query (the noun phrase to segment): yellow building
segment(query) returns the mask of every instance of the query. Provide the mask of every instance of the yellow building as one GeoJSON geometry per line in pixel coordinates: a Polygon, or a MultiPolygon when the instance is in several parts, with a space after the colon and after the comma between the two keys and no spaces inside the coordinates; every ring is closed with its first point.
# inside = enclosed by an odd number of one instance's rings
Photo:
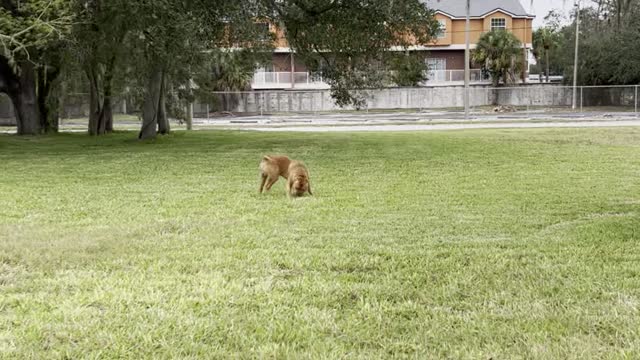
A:
{"type": "MultiPolygon", "coordinates": [[[[425,62],[429,65],[429,83],[455,83],[464,81],[464,62],[466,13],[465,0],[422,0],[429,8],[434,10],[436,18],[440,24],[442,30],[431,43],[412,46],[409,50],[424,55],[425,62]]],[[[519,0],[471,0],[470,19],[470,49],[474,49],[478,40],[483,33],[498,29],[510,31],[521,41],[525,62],[532,47],[532,22],[535,17],[527,13],[519,0]]],[[[253,87],[257,89],[274,88],[321,88],[326,86],[309,75],[304,64],[295,60],[283,34],[282,30],[272,25],[265,24],[276,36],[276,45],[271,66],[258,71],[254,78],[253,87]]],[[[481,82],[488,80],[478,64],[471,64],[471,82],[481,82]]],[[[527,69],[529,64],[524,64],[523,69],[527,69]]],[[[523,77],[527,77],[524,70],[523,77]]]]}
{"type": "MultiPolygon", "coordinates": [[[[441,31],[433,43],[417,46],[415,50],[423,50],[428,51],[426,58],[432,70],[445,81],[454,81],[464,76],[465,25],[466,21],[466,6],[464,0],[426,0],[428,7],[435,10],[436,18],[441,26],[441,31]]],[[[479,39],[484,33],[498,29],[510,31],[519,39],[522,44],[525,62],[532,47],[532,24],[534,17],[526,12],[519,0],[472,0],[470,11],[470,48],[474,49],[479,39]]],[[[471,79],[479,77],[479,70],[473,70],[471,79]]],[[[472,64],[472,68],[479,68],[477,64],[472,64]]],[[[525,63],[524,69],[528,68],[525,63]]]]}

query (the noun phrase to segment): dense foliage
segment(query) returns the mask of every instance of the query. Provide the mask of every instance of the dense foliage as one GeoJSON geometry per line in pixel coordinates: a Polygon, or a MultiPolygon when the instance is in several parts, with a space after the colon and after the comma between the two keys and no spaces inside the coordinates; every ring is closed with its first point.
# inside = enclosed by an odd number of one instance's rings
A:
{"type": "Polygon", "coordinates": [[[283,30],[289,45],[311,70],[322,70],[324,79],[330,84],[337,103],[342,105],[362,103],[357,90],[380,85],[391,57],[390,50],[429,41],[438,28],[432,12],[419,0],[253,0],[231,1],[171,0],[70,0],[5,0],[0,3],[0,90],[11,97],[17,110],[19,134],[38,134],[57,121],[56,105],[61,99],[52,80],[62,74],[74,84],[83,77],[90,96],[89,133],[97,136],[112,130],[112,98],[116,92],[128,94],[142,111],[141,139],[169,132],[168,111],[177,112],[193,98],[193,90],[242,90],[247,86],[251,73],[273,46],[273,38],[263,32],[265,23],[283,30]],[[239,49],[246,49],[240,53],[232,54],[239,49]]]}

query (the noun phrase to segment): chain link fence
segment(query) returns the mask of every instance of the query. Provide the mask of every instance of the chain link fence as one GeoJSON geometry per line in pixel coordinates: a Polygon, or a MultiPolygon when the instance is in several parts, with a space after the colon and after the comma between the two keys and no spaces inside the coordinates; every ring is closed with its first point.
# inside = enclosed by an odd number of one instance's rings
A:
{"type": "MultiPolygon", "coordinates": [[[[207,119],[234,116],[255,116],[309,114],[318,115],[353,111],[368,112],[409,112],[458,113],[464,111],[464,96],[465,88],[460,86],[440,86],[434,87],[372,89],[356,93],[364,99],[364,106],[360,108],[348,107],[342,108],[336,105],[329,90],[268,90],[237,92],[216,92],[207,94],[206,99],[197,99],[193,105],[194,118],[207,119]]],[[[571,86],[549,85],[527,85],[515,87],[504,87],[470,86],[469,91],[469,105],[472,114],[487,114],[492,113],[533,117],[542,112],[558,112],[584,116],[596,113],[634,113],[637,117],[640,103],[639,92],[640,85],[628,86],[582,86],[576,88],[574,105],[574,90],[571,86]]],[[[61,115],[62,119],[75,118],[87,118],[89,114],[88,94],[72,94],[64,97],[61,115]]],[[[0,124],[9,125],[15,124],[10,100],[4,94],[0,99],[0,124]]],[[[123,97],[115,97],[113,114],[138,114],[140,109],[123,97]]]]}
{"type": "MultiPolygon", "coordinates": [[[[197,101],[194,105],[194,117],[213,117],[226,114],[260,115],[279,114],[312,114],[359,110],[364,111],[453,111],[462,111],[464,107],[464,87],[395,88],[366,90],[358,93],[365,101],[363,107],[358,109],[351,107],[340,108],[335,104],[328,90],[271,91],[267,90],[246,92],[223,92],[210,94],[207,101],[197,101]]],[[[573,105],[574,90],[571,86],[548,85],[529,85],[516,87],[497,87],[473,86],[469,88],[469,96],[470,108],[473,113],[533,113],[543,111],[554,111],[578,113],[607,112],[637,112],[640,104],[639,86],[583,86],[576,89],[575,109],[573,105]]]]}

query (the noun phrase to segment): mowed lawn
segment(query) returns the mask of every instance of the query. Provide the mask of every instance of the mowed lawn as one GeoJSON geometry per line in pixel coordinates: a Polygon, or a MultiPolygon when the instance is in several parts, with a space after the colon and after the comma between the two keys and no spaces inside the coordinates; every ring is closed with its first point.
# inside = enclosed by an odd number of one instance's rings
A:
{"type": "Polygon", "coordinates": [[[0,358],[30,359],[55,358],[221,358],[328,358],[575,359],[640,358],[640,128],[610,129],[504,130],[425,133],[359,133],[305,134],[216,131],[181,132],[147,143],[137,142],[135,132],[118,133],[101,139],[71,133],[39,138],[0,137],[0,358]],[[308,164],[315,196],[288,200],[281,179],[267,195],[258,195],[258,162],[264,153],[286,153],[308,164]]]}

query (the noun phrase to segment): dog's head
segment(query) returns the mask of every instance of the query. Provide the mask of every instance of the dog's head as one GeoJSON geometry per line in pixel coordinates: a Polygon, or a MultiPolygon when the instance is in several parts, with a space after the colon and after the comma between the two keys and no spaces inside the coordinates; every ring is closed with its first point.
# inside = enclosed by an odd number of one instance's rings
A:
{"type": "Polygon", "coordinates": [[[300,196],[304,195],[304,193],[308,191],[309,187],[309,182],[307,176],[303,175],[297,175],[293,180],[293,181],[292,185],[290,189],[291,195],[296,196],[300,196]]]}

